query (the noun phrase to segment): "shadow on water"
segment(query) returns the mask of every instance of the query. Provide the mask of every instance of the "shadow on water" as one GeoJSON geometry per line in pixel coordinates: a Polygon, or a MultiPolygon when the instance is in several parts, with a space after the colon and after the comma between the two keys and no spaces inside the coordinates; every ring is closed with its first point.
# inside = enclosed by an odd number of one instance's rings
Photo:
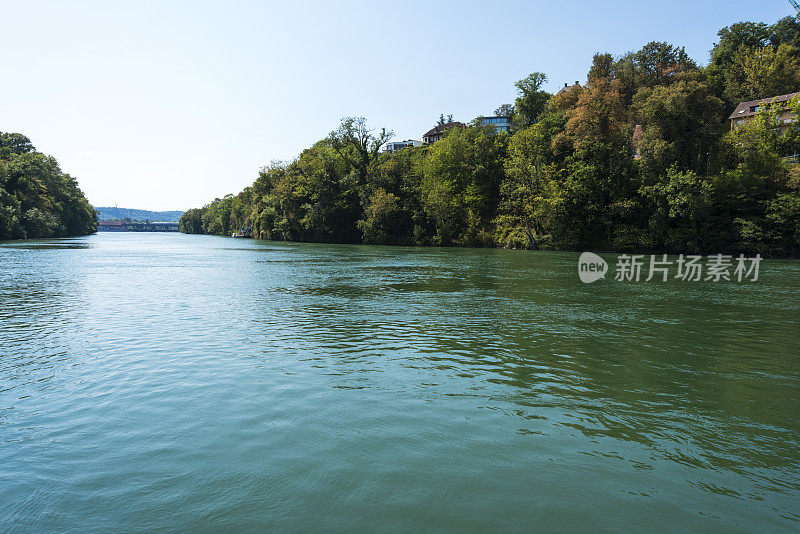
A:
{"type": "MultiPolygon", "coordinates": [[[[274,309],[281,309],[284,338],[295,340],[298,351],[313,353],[318,366],[337,371],[333,388],[386,388],[385,382],[363,383],[364,367],[396,374],[398,367],[415,371],[396,387],[425,390],[425,395],[466,397],[520,419],[520,433],[535,437],[556,432],[579,433],[591,441],[611,440],[584,454],[603,455],[613,442],[637,444],[649,451],[634,463],[640,469],[651,469],[661,459],[692,468],[729,471],[752,479],[760,492],[779,483],[787,492],[800,489],[797,429],[800,410],[800,378],[796,359],[791,357],[800,341],[798,305],[793,297],[798,264],[774,265],[788,271],[764,282],[765,286],[655,284],[584,286],[575,280],[576,255],[495,251],[491,252],[390,251],[374,266],[372,258],[346,262],[337,254],[309,266],[287,286],[277,283],[259,293],[253,325],[267,332],[275,322],[274,309]],[[336,270],[328,266],[344,263],[356,264],[336,270]]],[[[728,491],[719,486],[699,484],[706,491],[728,491]]]]}
{"type": "Polygon", "coordinates": [[[15,241],[0,241],[0,248],[4,248],[20,250],[52,250],[75,249],[90,249],[92,245],[83,238],[76,239],[74,238],[59,238],[57,239],[43,239],[15,241]]]}

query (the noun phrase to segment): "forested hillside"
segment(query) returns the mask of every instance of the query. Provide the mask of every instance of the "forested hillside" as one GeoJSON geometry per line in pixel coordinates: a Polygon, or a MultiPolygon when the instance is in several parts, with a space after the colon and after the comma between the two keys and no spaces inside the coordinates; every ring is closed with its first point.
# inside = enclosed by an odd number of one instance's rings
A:
{"type": "Polygon", "coordinates": [[[96,214],[78,186],[76,180],[68,174],[62,172],[55,158],[37,152],[28,138],[20,134],[0,132],[0,240],[48,237],[59,237],[85,235],[95,232],[97,228],[96,214]]]}
{"type": "Polygon", "coordinates": [[[128,218],[132,220],[159,222],[178,222],[184,211],[155,211],[117,207],[96,207],[95,209],[98,213],[98,218],[101,220],[128,218]]]}
{"type": "MultiPolygon", "coordinates": [[[[498,114],[513,113],[515,127],[510,136],[475,121],[466,128],[450,128],[442,141],[389,154],[378,151],[392,133],[370,130],[364,119],[345,119],[337,130],[304,151],[295,161],[263,167],[252,186],[181,216],[182,232],[228,235],[242,227],[251,227],[255,237],[277,240],[353,243],[480,246],[699,253],[758,253],[775,256],[800,256],[800,176],[796,155],[800,150],[800,125],[796,121],[783,135],[776,126],[777,110],[763,105],[756,118],[732,131],[728,117],[739,102],[800,91],[800,23],[788,17],[772,25],[743,22],[722,29],[706,66],[701,66],[680,47],[657,41],[617,58],[608,53],[596,53],[585,81],[552,95],[542,90],[547,76],[537,72],[516,83],[517,102],[498,107],[498,114]]],[[[789,102],[795,120],[800,112],[800,98],[789,102]]]]}

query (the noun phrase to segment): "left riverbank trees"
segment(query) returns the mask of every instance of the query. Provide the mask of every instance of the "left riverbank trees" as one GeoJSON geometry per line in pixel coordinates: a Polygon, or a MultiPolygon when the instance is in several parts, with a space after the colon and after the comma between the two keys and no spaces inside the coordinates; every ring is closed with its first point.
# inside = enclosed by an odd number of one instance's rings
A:
{"type": "Polygon", "coordinates": [[[0,240],[88,235],[97,230],[97,215],[80,189],[75,179],[67,173],[62,172],[55,158],[37,152],[28,138],[21,134],[0,132],[0,240]]]}

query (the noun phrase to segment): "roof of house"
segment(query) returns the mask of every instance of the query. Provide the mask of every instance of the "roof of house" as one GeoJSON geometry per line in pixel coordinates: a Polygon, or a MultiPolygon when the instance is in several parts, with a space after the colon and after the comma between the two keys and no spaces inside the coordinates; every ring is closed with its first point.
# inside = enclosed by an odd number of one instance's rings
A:
{"type": "Polygon", "coordinates": [[[564,87],[560,89],[557,93],[558,94],[563,93],[561,92],[569,91],[576,87],[580,87],[580,85],[579,81],[576,81],[575,84],[571,85],[565,82],[564,87]]]}
{"type": "Polygon", "coordinates": [[[423,137],[429,137],[441,134],[446,130],[453,127],[457,126],[464,127],[464,124],[460,122],[454,122],[450,123],[446,123],[441,125],[438,125],[424,134],[423,137]]]}
{"type": "Polygon", "coordinates": [[[783,103],[787,102],[796,96],[800,95],[800,92],[793,93],[744,102],[741,102],[729,117],[730,120],[747,117],[755,115],[758,111],[751,111],[751,108],[758,105],[772,102],[773,100],[777,103],[783,103]]]}
{"type": "Polygon", "coordinates": [[[119,220],[102,220],[97,222],[99,223],[97,224],[108,226],[119,226],[123,225],[123,221],[119,220]]]}

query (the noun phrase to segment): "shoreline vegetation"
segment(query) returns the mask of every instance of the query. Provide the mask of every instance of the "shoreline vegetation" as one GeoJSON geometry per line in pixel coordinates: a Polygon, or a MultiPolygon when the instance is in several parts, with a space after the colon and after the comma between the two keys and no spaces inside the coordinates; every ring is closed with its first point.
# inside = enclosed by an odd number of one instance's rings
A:
{"type": "Polygon", "coordinates": [[[94,233],[97,229],[97,215],[72,176],[62,172],[55,158],[36,151],[28,138],[21,134],[0,132],[0,241],[5,240],[82,236],[94,233]]]}
{"type": "Polygon", "coordinates": [[[513,117],[513,128],[509,135],[478,119],[463,127],[448,127],[443,139],[428,145],[381,152],[393,132],[371,130],[364,118],[345,118],[337,129],[289,162],[263,167],[251,187],[186,212],[179,221],[182,233],[226,235],[242,231],[256,238],[304,242],[493,247],[568,250],[602,250],[671,253],[759,253],[766,257],[800,257],[800,170],[796,162],[800,146],[800,97],[786,104],[795,120],[784,132],[775,127],[780,110],[762,105],[755,118],[732,129],[728,117],[739,103],[800,91],[800,22],[789,16],[773,24],[742,22],[721,29],[707,66],[700,66],[679,47],[655,41],[617,58],[607,53],[596,53],[585,83],[568,86],[554,95],[541,90],[548,77],[537,72],[515,83],[518,93],[515,103],[499,106],[494,115],[513,117]]]}

